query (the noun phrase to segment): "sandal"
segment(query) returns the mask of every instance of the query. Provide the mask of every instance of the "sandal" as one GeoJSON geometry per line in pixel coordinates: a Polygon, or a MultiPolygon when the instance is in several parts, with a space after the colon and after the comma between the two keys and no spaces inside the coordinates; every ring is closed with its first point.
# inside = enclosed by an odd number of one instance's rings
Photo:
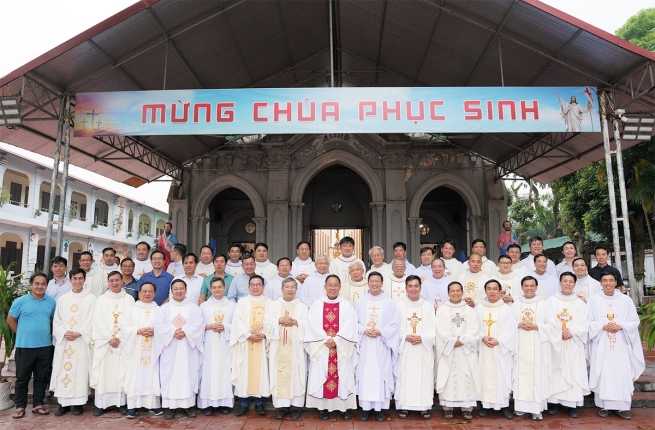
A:
{"type": "Polygon", "coordinates": [[[451,420],[453,419],[454,415],[452,410],[446,410],[448,411],[444,411],[444,419],[451,420]]]}
{"type": "Polygon", "coordinates": [[[463,419],[468,421],[472,421],[473,418],[472,413],[471,411],[462,411],[462,415],[463,419]]]}
{"type": "Polygon", "coordinates": [[[421,411],[420,414],[423,419],[427,420],[431,419],[431,413],[427,411],[421,411]]]}
{"type": "Polygon", "coordinates": [[[19,408],[21,409],[17,409],[15,413],[12,414],[12,418],[15,419],[20,419],[24,417],[25,415],[25,409],[23,408],[19,408]]]}
{"type": "Polygon", "coordinates": [[[41,405],[32,409],[32,413],[35,414],[44,416],[50,414],[50,412],[41,405]]]}
{"type": "Polygon", "coordinates": [[[398,412],[398,417],[401,419],[406,419],[408,415],[408,411],[406,410],[402,410],[398,412]]]}

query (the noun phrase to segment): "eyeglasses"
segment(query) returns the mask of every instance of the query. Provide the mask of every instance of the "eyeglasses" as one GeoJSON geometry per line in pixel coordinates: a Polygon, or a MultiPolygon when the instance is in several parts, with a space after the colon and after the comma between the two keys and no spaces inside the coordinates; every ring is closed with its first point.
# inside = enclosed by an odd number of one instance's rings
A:
{"type": "Polygon", "coordinates": [[[165,258],[158,257],[154,257],[150,259],[153,261],[163,261],[164,259],[165,258]]]}
{"type": "Polygon", "coordinates": [[[249,286],[254,287],[263,287],[263,284],[258,284],[260,283],[256,284],[250,283],[249,286]]]}

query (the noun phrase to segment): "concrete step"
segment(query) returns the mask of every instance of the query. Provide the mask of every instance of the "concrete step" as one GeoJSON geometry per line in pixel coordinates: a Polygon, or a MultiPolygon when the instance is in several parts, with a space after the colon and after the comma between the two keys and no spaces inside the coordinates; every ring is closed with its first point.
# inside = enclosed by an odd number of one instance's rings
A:
{"type": "Polygon", "coordinates": [[[649,375],[642,375],[634,384],[635,388],[635,392],[655,392],[655,376],[649,375]]]}

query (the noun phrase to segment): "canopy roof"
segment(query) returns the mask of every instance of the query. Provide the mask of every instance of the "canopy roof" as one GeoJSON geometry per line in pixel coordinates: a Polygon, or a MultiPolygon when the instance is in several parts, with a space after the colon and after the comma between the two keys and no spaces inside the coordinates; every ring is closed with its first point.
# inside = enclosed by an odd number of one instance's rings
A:
{"type": "MultiPolygon", "coordinates": [[[[178,89],[274,87],[314,87],[330,85],[330,62],[333,55],[338,86],[432,86],[436,87],[521,86],[595,86],[615,90],[615,108],[652,113],[655,109],[654,54],[535,0],[478,0],[474,2],[451,0],[364,1],[360,0],[333,0],[332,27],[329,20],[329,0],[219,0],[191,2],[172,0],[142,0],[0,79],[0,91],[5,95],[23,95],[22,113],[23,125],[16,129],[0,128],[0,140],[52,157],[61,93],[178,89]],[[334,48],[330,49],[330,28],[334,30],[334,48]]],[[[212,136],[148,136],[144,137],[71,138],[73,164],[136,186],[166,174],[178,176],[180,167],[206,153],[224,148],[227,140],[212,136]]],[[[478,134],[446,144],[483,157],[497,165],[499,176],[510,171],[546,183],[604,157],[601,133],[478,134]]]]}

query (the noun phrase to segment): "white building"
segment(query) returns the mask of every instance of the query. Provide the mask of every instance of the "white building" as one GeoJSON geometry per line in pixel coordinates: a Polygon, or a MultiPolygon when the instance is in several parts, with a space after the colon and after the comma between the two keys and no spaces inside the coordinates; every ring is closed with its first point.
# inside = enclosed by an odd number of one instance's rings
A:
{"type": "MultiPolygon", "coordinates": [[[[101,250],[106,247],[113,247],[120,258],[134,256],[136,243],[144,240],[152,246],[163,230],[168,217],[167,213],[133,200],[129,196],[116,192],[109,183],[103,185],[91,183],[80,176],[71,175],[69,170],[69,180],[66,195],[66,213],[61,217],[59,213],[59,203],[61,195],[61,186],[57,186],[54,221],[63,220],[63,241],[62,256],[68,259],[68,270],[78,266],[79,254],[84,251],[91,251],[97,264],[101,258],[101,250]]],[[[2,191],[0,202],[0,265],[6,267],[11,261],[17,261],[13,273],[31,273],[35,266],[43,267],[46,229],[52,172],[52,166],[35,159],[29,159],[3,148],[0,152],[0,184],[2,191]]],[[[53,230],[51,258],[55,256],[55,244],[58,224],[54,224],[53,230]]]]}

